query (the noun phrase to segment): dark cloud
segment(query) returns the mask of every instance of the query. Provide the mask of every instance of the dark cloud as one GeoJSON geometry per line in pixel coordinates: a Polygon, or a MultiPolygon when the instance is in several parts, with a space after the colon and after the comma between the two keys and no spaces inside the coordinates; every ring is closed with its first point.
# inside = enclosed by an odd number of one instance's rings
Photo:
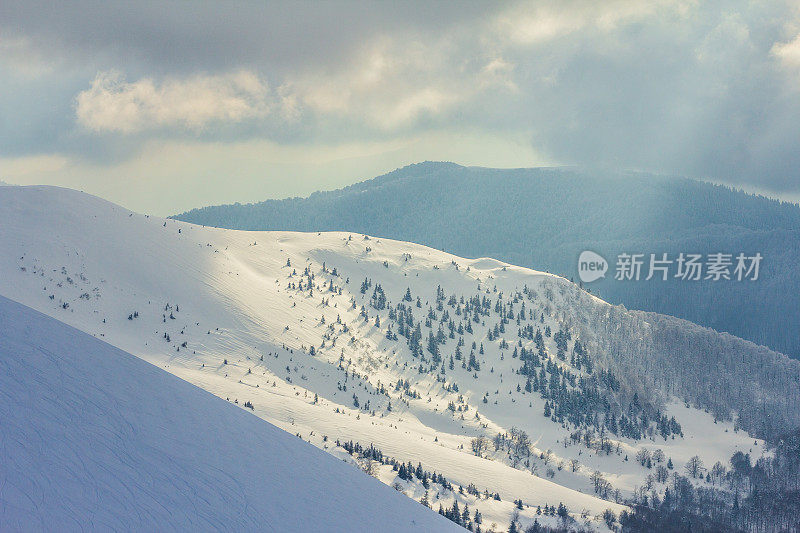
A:
{"type": "Polygon", "coordinates": [[[800,43],[786,53],[778,53],[800,33],[800,12],[789,3],[692,3],[679,0],[647,3],[619,0],[608,2],[536,2],[529,4],[397,2],[144,3],[110,4],[101,1],[64,4],[5,2],[0,6],[1,57],[0,155],[63,152],[112,161],[133,153],[149,138],[226,142],[263,138],[286,144],[379,141],[431,131],[522,132],[547,160],[564,164],[597,165],[689,175],[791,193],[800,192],[800,43]],[[231,79],[243,70],[259,80],[263,87],[230,89],[231,79]],[[120,83],[98,88],[92,84],[98,74],[108,77],[111,71],[121,72],[120,83]],[[181,112],[162,113],[192,94],[201,94],[181,112]],[[24,65],[41,64],[44,73],[25,73],[24,65]],[[202,108],[208,119],[188,121],[202,108]],[[225,105],[207,104],[216,98],[225,105]]]}
{"type": "MultiPolygon", "coordinates": [[[[3,2],[0,12],[4,32],[28,37],[52,54],[78,54],[82,60],[123,62],[128,67],[138,66],[148,74],[157,73],[165,74],[246,67],[273,69],[279,72],[295,70],[299,65],[331,64],[342,61],[356,45],[384,32],[441,32],[466,20],[475,20],[495,9],[490,3],[464,2],[458,5],[418,1],[392,2],[303,2],[295,1],[250,2],[208,1],[184,2],[138,2],[114,3],[84,0],[79,2],[59,3],[37,1],[3,2]]],[[[105,67],[121,67],[119,63],[105,67]]]]}

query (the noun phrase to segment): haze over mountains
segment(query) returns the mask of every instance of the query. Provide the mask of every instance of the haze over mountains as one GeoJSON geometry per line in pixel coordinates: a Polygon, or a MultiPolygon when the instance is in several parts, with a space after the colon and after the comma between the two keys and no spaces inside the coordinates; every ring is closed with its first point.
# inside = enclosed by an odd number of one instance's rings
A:
{"type": "Polygon", "coordinates": [[[705,182],[645,174],[546,168],[500,170],[427,162],[409,166],[339,190],[316,193],[309,197],[199,208],[174,217],[178,219],[204,225],[250,230],[351,231],[416,242],[467,257],[494,257],[515,264],[558,273],[577,280],[577,258],[582,250],[592,250],[604,256],[612,268],[605,278],[588,286],[592,292],[613,303],[623,303],[626,307],[677,316],[766,346],[800,359],[800,286],[795,274],[800,257],[800,207],[705,182]],[[758,281],[688,281],[684,280],[616,281],[613,270],[617,255],[621,253],[667,254],[674,259],[680,252],[705,254],[726,253],[764,256],[758,281]]]}
{"type": "MultiPolygon", "coordinates": [[[[763,520],[762,499],[749,499],[754,486],[760,496],[781,486],[786,469],[770,462],[783,435],[800,426],[800,363],[758,345],[677,319],[610,306],[561,277],[486,258],[467,259],[416,244],[352,233],[247,232],[212,228],[137,214],[84,193],[49,187],[1,187],[0,204],[0,293],[99,338],[239,406],[345,461],[464,526],[474,529],[570,525],[604,530],[636,505],[655,500],[697,512],[712,493],[721,500],[715,509],[730,509],[734,499],[749,512],[727,518],[737,525],[763,520]],[[728,467],[737,452],[750,463],[761,460],[764,476],[728,467]]],[[[790,523],[795,508],[786,506],[768,515],[775,524],[790,523]]],[[[110,371],[85,372],[87,380],[104,380],[110,371]]],[[[40,327],[32,337],[50,335],[40,327]]]]}

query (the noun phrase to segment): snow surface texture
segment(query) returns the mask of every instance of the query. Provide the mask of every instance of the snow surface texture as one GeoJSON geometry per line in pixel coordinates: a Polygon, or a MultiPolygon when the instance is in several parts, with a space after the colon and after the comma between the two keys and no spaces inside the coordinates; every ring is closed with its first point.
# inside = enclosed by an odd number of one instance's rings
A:
{"type": "Polygon", "coordinates": [[[249,413],[112,346],[24,306],[0,296],[0,530],[116,530],[423,531],[459,530],[454,524],[359,471],[249,413]]]}
{"type": "MultiPolygon", "coordinates": [[[[515,512],[512,500],[523,499],[518,521],[525,527],[537,519],[536,506],[565,504],[579,522],[603,529],[601,514],[608,508],[618,513],[624,506],[595,496],[590,477],[597,470],[625,497],[630,497],[652,471],[632,460],[639,448],[660,449],[680,468],[696,453],[709,466],[741,450],[757,458],[764,444],[703,412],[677,403],[668,408],[683,426],[686,438],[614,439],[615,454],[600,454],[596,449],[567,441],[571,430],[543,416],[544,399],[516,388],[525,384],[510,350],[488,336],[497,315],[486,315],[462,348],[466,358],[473,340],[485,346],[478,371],[465,370],[459,361],[451,369],[419,372],[420,358],[413,357],[404,338],[387,339],[388,313],[409,289],[422,307],[407,303],[421,323],[429,306],[436,307],[437,286],[448,295],[509,300],[526,286],[539,295],[525,302],[543,318],[535,326],[558,331],[563,322],[577,324],[575,303],[567,299],[576,288],[561,278],[489,259],[465,259],[419,245],[346,233],[248,232],[210,228],[133,213],[96,197],[54,187],[3,187],[0,196],[0,293],[93,335],[234,403],[253,402],[253,413],[343,459],[355,462],[335,441],[372,444],[391,457],[444,475],[453,484],[498,494],[502,499],[460,494],[433,484],[428,497],[434,509],[457,502],[483,513],[483,529],[505,529],[515,512]],[[520,459],[492,448],[479,458],[470,451],[470,440],[479,434],[490,438],[515,426],[531,436],[531,454],[520,459]],[[390,302],[380,311],[369,304],[378,283],[390,302]],[[373,283],[364,294],[358,289],[366,277],[373,283]],[[407,381],[413,397],[398,384],[407,381]],[[308,291],[308,279],[313,275],[313,291],[308,291]]],[[[390,466],[381,465],[373,475],[418,501],[424,496],[421,484],[399,479],[390,466]]],[[[548,357],[558,365],[554,340],[546,338],[548,357]]],[[[455,349],[455,339],[441,346],[446,362],[455,349]]],[[[519,340],[530,349],[530,339],[519,340]]]]}

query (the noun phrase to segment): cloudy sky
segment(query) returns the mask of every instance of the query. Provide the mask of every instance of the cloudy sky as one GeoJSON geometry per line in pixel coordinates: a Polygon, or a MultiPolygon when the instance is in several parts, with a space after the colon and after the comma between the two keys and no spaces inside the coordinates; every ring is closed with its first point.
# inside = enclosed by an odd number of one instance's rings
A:
{"type": "Polygon", "coordinates": [[[194,206],[309,194],[315,190],[335,188],[421,160],[448,160],[469,165],[508,167],[547,165],[597,166],[685,175],[724,182],[796,201],[800,196],[800,7],[797,2],[612,1],[499,3],[409,2],[239,3],[89,2],[51,3],[0,1],[0,180],[16,184],[49,183],[82,189],[146,213],[171,214],[194,206]]]}

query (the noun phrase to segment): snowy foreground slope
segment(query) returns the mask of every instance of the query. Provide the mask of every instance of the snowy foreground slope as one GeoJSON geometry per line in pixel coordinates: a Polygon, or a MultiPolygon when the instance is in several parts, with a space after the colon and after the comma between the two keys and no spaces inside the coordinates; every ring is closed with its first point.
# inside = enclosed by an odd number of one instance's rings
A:
{"type": "Polygon", "coordinates": [[[123,529],[127,530],[432,531],[458,530],[455,524],[415,503],[359,471],[241,409],[116,348],[20,304],[0,298],[0,531],[123,529]]]}
{"type": "Polygon", "coordinates": [[[764,453],[764,443],[734,425],[724,407],[747,406],[755,396],[777,402],[772,420],[797,415],[799,367],[755,346],[689,325],[667,322],[674,345],[659,349],[660,317],[648,320],[595,299],[562,278],[486,259],[465,259],[419,245],[346,233],[248,232],[210,228],[133,213],[98,198],[67,189],[47,187],[0,187],[0,293],[112,344],[218,396],[366,471],[409,497],[438,509],[470,509],[462,524],[504,530],[513,519],[521,526],[567,522],[603,529],[605,510],[619,515],[628,499],[665,490],[662,472],[683,474],[690,459],[697,455],[708,469],[740,450],[756,458],[764,453]],[[561,503],[569,516],[554,516],[561,503]]]}

